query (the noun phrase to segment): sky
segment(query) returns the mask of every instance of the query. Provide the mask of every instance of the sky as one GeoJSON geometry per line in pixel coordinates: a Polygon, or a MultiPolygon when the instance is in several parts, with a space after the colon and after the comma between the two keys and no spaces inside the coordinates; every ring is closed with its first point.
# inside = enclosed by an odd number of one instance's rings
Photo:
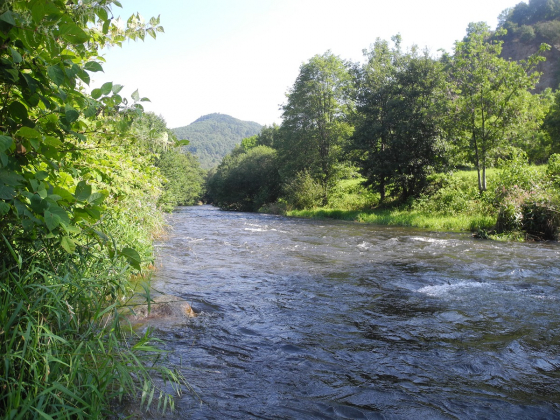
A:
{"type": "Polygon", "coordinates": [[[142,97],[147,97],[152,101],[144,104],[146,109],[164,117],[170,128],[185,126],[206,114],[215,113],[226,114],[245,121],[254,121],[263,125],[281,122],[280,106],[286,102],[286,94],[298,75],[300,66],[315,55],[329,51],[345,60],[363,62],[362,50],[368,48],[378,38],[389,40],[394,34],[401,34],[405,46],[417,45],[422,48],[427,47],[435,56],[440,48],[452,52],[455,41],[462,39],[469,22],[485,21],[494,29],[500,12],[517,4],[519,0],[161,0],[120,0],[123,8],[114,7],[113,14],[126,20],[132,14],[138,12],[146,19],[160,14],[165,33],[159,33],[156,41],[147,35],[145,42],[126,41],[122,48],[113,47],[104,51],[104,73],[92,74],[92,88],[109,81],[126,86],[121,93],[129,97],[137,88],[142,97]]]}

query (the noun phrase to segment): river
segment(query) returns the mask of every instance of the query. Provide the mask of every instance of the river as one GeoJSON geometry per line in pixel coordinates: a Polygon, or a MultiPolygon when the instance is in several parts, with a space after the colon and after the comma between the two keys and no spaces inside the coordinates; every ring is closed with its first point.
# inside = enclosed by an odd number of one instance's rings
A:
{"type": "Polygon", "coordinates": [[[176,401],[177,409],[172,418],[227,419],[560,419],[560,246],[555,243],[507,243],[474,239],[467,234],[441,233],[331,221],[319,221],[258,214],[223,212],[209,206],[180,208],[169,217],[172,231],[167,241],[158,244],[158,267],[152,284],[158,290],[189,300],[198,316],[183,323],[161,326],[154,332],[171,352],[170,363],[181,370],[196,393],[187,392],[176,401]]]}

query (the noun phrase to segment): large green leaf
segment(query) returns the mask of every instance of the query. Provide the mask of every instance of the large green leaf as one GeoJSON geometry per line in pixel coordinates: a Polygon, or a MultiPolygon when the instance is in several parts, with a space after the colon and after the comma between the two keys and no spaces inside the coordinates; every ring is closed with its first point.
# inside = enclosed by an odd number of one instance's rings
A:
{"type": "Polygon", "coordinates": [[[76,249],[76,245],[74,241],[69,237],[67,236],[63,236],[61,240],[61,245],[64,250],[70,254],[74,253],[76,249]]]}
{"type": "Polygon", "coordinates": [[[17,136],[23,137],[28,139],[35,138],[41,138],[41,134],[36,130],[32,128],[26,127],[21,127],[16,133],[17,136]]]}
{"type": "Polygon", "coordinates": [[[2,201],[0,201],[0,216],[2,216],[8,213],[10,209],[10,205],[2,201]]]}
{"type": "Polygon", "coordinates": [[[113,87],[113,83],[111,82],[107,82],[102,85],[100,89],[102,94],[105,95],[109,95],[107,94],[111,93],[113,87]]]}
{"type": "Polygon", "coordinates": [[[79,112],[75,110],[75,109],[68,105],[66,105],[65,109],[65,113],[66,121],[71,124],[72,123],[76,121],[79,117],[79,112]]]}
{"type": "Polygon", "coordinates": [[[8,111],[11,117],[16,119],[19,120],[24,120],[28,118],[28,112],[26,106],[21,103],[17,101],[13,101],[8,107],[8,111]]]}
{"type": "Polygon", "coordinates": [[[74,44],[83,44],[89,40],[89,35],[82,30],[79,26],[72,22],[67,22],[69,23],[64,23],[59,26],[60,32],[61,37],[68,42],[74,44]]]}
{"type": "Polygon", "coordinates": [[[133,92],[131,96],[134,101],[136,102],[140,100],[140,96],[138,90],[137,90],[133,92]]]}
{"type": "Polygon", "coordinates": [[[90,62],[89,62],[84,65],[84,69],[88,71],[95,72],[99,72],[99,71],[103,72],[103,70],[102,66],[98,62],[92,61],[90,62]]]}
{"type": "Polygon", "coordinates": [[[84,181],[80,181],[76,187],[75,194],[74,194],[77,200],[80,201],[85,201],[89,199],[89,198],[92,194],[92,189],[91,185],[89,185],[84,181]]]}
{"type": "Polygon", "coordinates": [[[141,258],[137,251],[135,249],[126,247],[128,248],[123,248],[120,252],[121,256],[125,257],[129,264],[134,268],[140,271],[141,269],[141,258]]]}
{"type": "Polygon", "coordinates": [[[0,135],[0,152],[4,152],[9,149],[12,145],[13,144],[13,140],[11,137],[0,135]]]}
{"type": "Polygon", "coordinates": [[[0,21],[4,22],[12,26],[15,26],[16,24],[15,19],[14,21],[14,16],[12,12],[8,10],[0,16],[0,21]]]}
{"type": "Polygon", "coordinates": [[[65,78],[65,73],[58,65],[54,65],[49,67],[48,66],[47,72],[49,76],[50,79],[58,86],[59,86],[64,82],[65,78]]]}

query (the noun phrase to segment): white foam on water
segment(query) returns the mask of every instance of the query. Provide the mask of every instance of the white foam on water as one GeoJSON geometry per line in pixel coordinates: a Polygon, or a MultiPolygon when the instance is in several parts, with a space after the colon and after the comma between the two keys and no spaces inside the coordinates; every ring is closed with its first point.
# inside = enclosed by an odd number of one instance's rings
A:
{"type": "Polygon", "coordinates": [[[431,243],[444,244],[446,244],[450,242],[447,240],[439,239],[424,237],[412,237],[409,239],[416,241],[431,243]]]}
{"type": "Polygon", "coordinates": [[[432,297],[440,297],[458,291],[473,289],[478,288],[484,288],[491,287],[490,283],[469,282],[461,281],[456,283],[450,284],[435,285],[427,286],[418,289],[418,292],[425,294],[432,297]]]}

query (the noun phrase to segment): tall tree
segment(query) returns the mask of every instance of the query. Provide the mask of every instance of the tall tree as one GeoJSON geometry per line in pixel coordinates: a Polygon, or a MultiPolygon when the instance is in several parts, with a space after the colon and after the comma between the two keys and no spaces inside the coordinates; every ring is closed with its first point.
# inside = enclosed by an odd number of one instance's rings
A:
{"type": "Polygon", "coordinates": [[[293,178],[298,172],[309,171],[322,187],[324,205],[328,200],[329,188],[336,179],[343,144],[353,131],[346,116],[351,105],[349,91],[351,87],[351,79],[346,64],[338,57],[329,52],[316,56],[301,66],[299,75],[287,96],[289,101],[283,107],[283,120],[279,142],[274,146],[278,148],[282,171],[285,178],[293,178]]]}
{"type": "Polygon", "coordinates": [[[366,185],[372,185],[380,194],[382,201],[385,197],[386,187],[391,186],[392,192],[399,192],[403,199],[419,193],[430,171],[443,162],[442,131],[441,127],[446,105],[445,78],[441,64],[431,58],[427,52],[420,53],[416,46],[407,52],[402,52],[400,36],[393,37],[394,47],[390,47],[387,41],[378,39],[369,51],[364,51],[367,61],[362,67],[356,70],[356,129],[352,137],[351,148],[356,162],[366,180],[366,185]]]}
{"type": "MultiPolygon", "coordinates": [[[[506,60],[500,57],[503,42],[486,40],[490,37],[490,29],[486,23],[471,23],[467,30],[467,35],[462,42],[457,42],[451,66],[451,76],[456,89],[455,98],[456,138],[470,150],[469,158],[478,171],[478,188],[481,193],[486,190],[486,170],[491,152],[514,137],[519,127],[536,122],[528,105],[531,101],[527,100],[530,90],[534,88],[539,78],[539,73],[534,72],[535,65],[544,59],[537,53],[521,63],[506,60]]],[[[539,53],[549,47],[543,44],[539,53]]]]}

